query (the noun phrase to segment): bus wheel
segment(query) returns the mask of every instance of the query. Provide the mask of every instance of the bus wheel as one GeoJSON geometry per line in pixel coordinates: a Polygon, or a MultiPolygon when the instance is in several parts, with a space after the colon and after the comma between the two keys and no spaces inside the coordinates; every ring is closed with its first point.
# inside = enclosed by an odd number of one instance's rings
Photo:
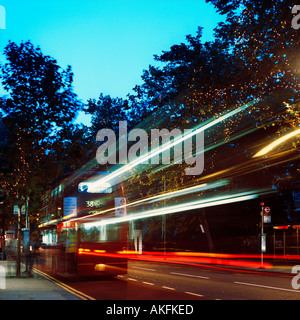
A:
{"type": "Polygon", "coordinates": [[[56,276],[57,272],[57,259],[58,258],[54,257],[52,259],[52,270],[53,274],[55,274],[56,276]]]}

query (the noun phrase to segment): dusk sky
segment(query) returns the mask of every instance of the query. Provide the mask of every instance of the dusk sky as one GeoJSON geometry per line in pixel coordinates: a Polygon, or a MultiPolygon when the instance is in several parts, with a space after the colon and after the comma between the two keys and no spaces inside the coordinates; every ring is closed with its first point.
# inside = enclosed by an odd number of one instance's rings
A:
{"type": "Polygon", "coordinates": [[[18,42],[30,40],[35,46],[40,46],[43,53],[49,55],[57,60],[59,65],[64,68],[70,64],[74,73],[74,90],[84,102],[90,98],[98,98],[100,93],[109,94],[113,97],[124,97],[131,92],[134,86],[141,83],[141,77],[143,70],[148,68],[149,64],[154,64],[153,55],[169,49],[172,45],[184,42],[187,34],[196,35],[198,25],[204,27],[204,41],[213,39],[213,30],[222,19],[211,4],[207,4],[204,0],[58,0],[0,0],[0,4],[6,8],[6,30],[0,30],[0,61],[4,61],[2,53],[9,40],[18,42]]]}

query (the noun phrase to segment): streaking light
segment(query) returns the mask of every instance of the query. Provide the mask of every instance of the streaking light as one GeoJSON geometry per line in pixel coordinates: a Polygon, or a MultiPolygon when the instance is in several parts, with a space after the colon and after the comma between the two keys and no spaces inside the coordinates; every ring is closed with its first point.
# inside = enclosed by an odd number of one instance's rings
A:
{"type": "Polygon", "coordinates": [[[265,155],[278,146],[282,144],[288,140],[300,134],[300,129],[298,129],[294,131],[287,134],[273,142],[261,150],[253,156],[253,158],[263,156],[265,155]]]}
{"type": "Polygon", "coordinates": [[[206,199],[199,200],[171,206],[164,208],[160,208],[141,212],[122,217],[117,217],[104,219],[99,221],[91,222],[86,222],[86,228],[98,227],[100,226],[113,224],[131,221],[159,216],[192,210],[202,208],[215,206],[245,201],[257,198],[260,194],[264,193],[268,193],[273,192],[268,190],[262,190],[258,191],[250,191],[237,194],[213,197],[206,199]]]}
{"type": "MultiPolygon", "coordinates": [[[[171,198],[185,195],[198,192],[228,185],[229,181],[229,180],[225,179],[212,183],[209,184],[205,183],[203,184],[190,187],[157,195],[139,200],[133,202],[125,205],[120,206],[119,208],[126,208],[126,209],[131,206],[135,206],[140,205],[143,203],[149,203],[149,202],[165,200],[171,198]]],[[[82,217],[74,219],[72,219],[72,221],[77,220],[75,221],[86,219],[90,219],[96,217],[96,216],[115,211],[115,208],[109,208],[111,209],[102,210],[97,213],[95,213],[92,215],[82,217]]]]}
{"type": "Polygon", "coordinates": [[[177,197],[194,193],[201,191],[212,189],[219,187],[226,186],[229,182],[230,181],[225,179],[214,183],[209,184],[205,183],[203,184],[174,191],[154,196],[139,200],[131,204],[132,205],[138,205],[144,202],[148,203],[164,200],[175,197],[177,197]]]}
{"type": "Polygon", "coordinates": [[[150,159],[171,148],[200,133],[235,115],[238,113],[243,111],[257,103],[260,100],[255,100],[251,102],[246,104],[245,104],[240,107],[229,112],[213,120],[209,120],[206,124],[202,124],[197,128],[189,133],[176,139],[171,143],[167,143],[152,151],[145,155],[140,157],[134,161],[115,171],[111,173],[105,177],[101,178],[101,184],[109,181],[132,169],[138,165],[144,163],[150,159]]]}

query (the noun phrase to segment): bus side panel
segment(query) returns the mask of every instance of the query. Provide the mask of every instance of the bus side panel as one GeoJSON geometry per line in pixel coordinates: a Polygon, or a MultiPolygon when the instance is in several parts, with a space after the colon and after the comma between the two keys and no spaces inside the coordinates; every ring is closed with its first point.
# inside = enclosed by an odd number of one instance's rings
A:
{"type": "Polygon", "coordinates": [[[117,252],[121,251],[123,242],[119,242],[117,243],[85,243],[81,245],[78,251],[77,258],[77,271],[79,276],[94,275],[92,276],[111,275],[118,275],[127,273],[128,261],[127,257],[123,256],[117,252]]]}
{"type": "Polygon", "coordinates": [[[44,267],[46,271],[49,271],[54,274],[61,273],[65,273],[66,269],[65,262],[64,251],[62,247],[58,245],[50,245],[44,247],[42,252],[41,255],[41,262],[43,269],[44,267]]]}

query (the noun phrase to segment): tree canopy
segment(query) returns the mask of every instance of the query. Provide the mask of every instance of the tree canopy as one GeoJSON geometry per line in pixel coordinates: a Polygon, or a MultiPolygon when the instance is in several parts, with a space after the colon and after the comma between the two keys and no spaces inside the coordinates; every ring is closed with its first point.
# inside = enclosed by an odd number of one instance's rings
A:
{"type": "Polygon", "coordinates": [[[58,165],[50,158],[53,142],[57,138],[57,134],[66,124],[71,122],[82,107],[82,103],[78,99],[72,88],[73,74],[69,65],[66,70],[62,70],[55,59],[43,54],[40,48],[28,41],[18,44],[10,41],[3,51],[7,61],[0,66],[0,79],[7,95],[0,99],[0,107],[2,111],[2,121],[6,136],[5,142],[2,147],[1,160],[2,167],[1,174],[1,185],[10,198],[9,204],[21,202],[27,197],[38,201],[43,191],[59,172],[58,165]]]}

